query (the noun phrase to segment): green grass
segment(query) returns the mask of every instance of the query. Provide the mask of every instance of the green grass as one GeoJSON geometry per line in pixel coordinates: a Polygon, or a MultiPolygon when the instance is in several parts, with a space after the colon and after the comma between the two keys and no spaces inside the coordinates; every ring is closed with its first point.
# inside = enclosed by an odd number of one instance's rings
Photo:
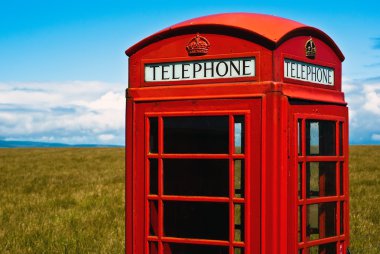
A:
{"type": "MultiPolygon", "coordinates": [[[[125,253],[124,243],[125,224],[124,215],[124,148],[93,148],[89,149],[71,148],[53,149],[0,149],[0,253],[125,253]]],[[[380,254],[380,146],[350,146],[351,248],[353,254],[380,254]]]]}
{"type": "Polygon", "coordinates": [[[64,149],[0,149],[0,253],[125,253],[124,186],[124,150],[112,148],[98,149],[64,149]]]}
{"type": "Polygon", "coordinates": [[[350,207],[351,249],[353,254],[380,254],[380,146],[350,146],[350,153],[350,207]]]}

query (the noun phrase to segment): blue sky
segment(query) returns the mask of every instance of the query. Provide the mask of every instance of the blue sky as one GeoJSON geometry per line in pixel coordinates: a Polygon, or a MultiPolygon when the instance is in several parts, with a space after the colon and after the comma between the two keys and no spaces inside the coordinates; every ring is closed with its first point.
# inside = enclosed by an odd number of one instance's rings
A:
{"type": "Polygon", "coordinates": [[[343,65],[343,86],[350,109],[350,142],[356,144],[365,143],[380,144],[380,19],[379,13],[380,5],[378,1],[213,1],[192,2],[188,1],[70,1],[24,1],[14,0],[0,2],[0,139],[46,141],[50,142],[124,144],[124,90],[127,86],[128,60],[124,53],[125,49],[153,33],[171,25],[194,17],[223,12],[249,12],[270,14],[287,18],[321,29],[332,37],[347,57],[343,65]]]}

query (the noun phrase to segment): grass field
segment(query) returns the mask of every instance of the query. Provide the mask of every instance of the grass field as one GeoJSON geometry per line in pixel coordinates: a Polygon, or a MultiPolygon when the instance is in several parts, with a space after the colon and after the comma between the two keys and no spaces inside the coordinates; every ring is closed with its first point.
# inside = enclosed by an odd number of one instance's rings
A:
{"type": "Polygon", "coordinates": [[[124,150],[112,148],[96,149],[98,148],[86,149],[75,148],[67,149],[53,149],[0,149],[0,253],[123,253],[125,249],[124,244],[125,227],[124,212],[124,150]]]}
{"type": "MultiPolygon", "coordinates": [[[[75,148],[50,149],[0,149],[0,253],[124,253],[124,234],[125,230],[124,211],[124,148],[93,148],[89,149],[75,148]]],[[[380,254],[380,146],[350,146],[350,175],[351,215],[351,249],[353,254],[380,254]]]]}

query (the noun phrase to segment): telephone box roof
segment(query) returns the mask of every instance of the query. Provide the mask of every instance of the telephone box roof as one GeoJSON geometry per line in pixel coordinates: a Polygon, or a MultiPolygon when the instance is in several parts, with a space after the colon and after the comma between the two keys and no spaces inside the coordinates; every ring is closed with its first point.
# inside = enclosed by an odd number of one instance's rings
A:
{"type": "Polygon", "coordinates": [[[304,35],[309,36],[314,36],[322,40],[333,49],[342,62],[344,60],[344,56],[333,40],[325,33],[317,28],[311,27],[295,21],[270,15],[247,13],[227,13],[223,14],[218,14],[200,17],[188,20],[174,25],[160,31],[142,40],[125,51],[129,57],[146,46],[157,41],[179,34],[190,32],[205,31],[224,31],[236,34],[251,35],[254,39],[270,49],[275,49],[283,42],[291,37],[304,35]]]}

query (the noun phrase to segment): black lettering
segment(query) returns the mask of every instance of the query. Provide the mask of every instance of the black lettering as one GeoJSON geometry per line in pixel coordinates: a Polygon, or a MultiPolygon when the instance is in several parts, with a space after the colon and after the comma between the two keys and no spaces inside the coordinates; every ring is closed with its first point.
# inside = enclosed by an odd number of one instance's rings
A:
{"type": "Polygon", "coordinates": [[[176,77],[175,74],[175,64],[172,64],[172,78],[173,80],[180,79],[180,77],[176,77]]]}
{"type": "Polygon", "coordinates": [[[216,69],[217,75],[223,77],[227,74],[228,70],[228,65],[223,61],[219,62],[216,66],[216,69]],[[220,71],[219,66],[220,68],[220,64],[224,64],[225,68],[225,70],[224,74],[221,74],[220,71]]]}
{"type": "Polygon", "coordinates": [[[322,81],[322,72],[321,68],[318,68],[317,71],[317,81],[320,82],[322,81]]]}
{"type": "Polygon", "coordinates": [[[297,63],[296,66],[296,68],[297,72],[296,70],[297,78],[300,79],[301,78],[300,73],[300,69],[301,65],[297,63]]]}
{"type": "Polygon", "coordinates": [[[331,70],[329,70],[328,73],[328,82],[329,84],[333,84],[332,79],[332,75],[333,71],[331,70]]]}
{"type": "Polygon", "coordinates": [[[169,77],[166,78],[165,75],[166,74],[170,71],[166,70],[165,71],[166,67],[169,67],[169,65],[162,65],[162,80],[169,80],[169,77]]]}
{"type": "Polygon", "coordinates": [[[324,83],[328,83],[328,69],[324,69],[323,72],[323,79],[324,83]]]}
{"type": "Polygon", "coordinates": [[[305,69],[306,65],[304,64],[302,64],[301,67],[301,79],[303,79],[304,81],[305,77],[304,75],[306,71],[305,69]]]}
{"type": "Polygon", "coordinates": [[[245,70],[248,70],[246,69],[250,67],[248,63],[252,60],[249,59],[244,59],[243,62],[243,75],[245,76],[253,74],[250,72],[249,73],[245,70]]]}
{"type": "Polygon", "coordinates": [[[295,65],[297,65],[293,62],[291,62],[291,76],[292,78],[296,78],[296,76],[294,72],[295,72],[295,65]]]}
{"type": "Polygon", "coordinates": [[[193,72],[193,78],[196,78],[196,73],[201,71],[202,67],[203,66],[199,63],[194,63],[193,72]],[[198,65],[198,69],[196,68],[198,65]]]}
{"type": "Polygon", "coordinates": [[[208,68],[207,65],[208,62],[204,62],[204,77],[207,77],[207,71],[211,71],[211,76],[213,79],[214,75],[214,62],[209,62],[211,65],[212,66],[208,68]]]}
{"type": "Polygon", "coordinates": [[[241,69],[240,61],[238,61],[238,66],[237,68],[233,61],[232,59],[230,62],[230,74],[232,77],[232,70],[234,69],[236,73],[240,76],[240,67],[241,69]]]}
{"type": "Polygon", "coordinates": [[[187,67],[191,65],[189,64],[182,64],[182,79],[187,79],[191,77],[189,76],[185,76],[185,72],[188,72],[189,70],[184,68],[186,67],[184,66],[188,66],[187,67]]]}
{"type": "Polygon", "coordinates": [[[158,66],[150,66],[150,68],[153,68],[153,80],[156,80],[156,68],[160,67],[158,66]]]}
{"type": "Polygon", "coordinates": [[[309,80],[309,77],[311,73],[311,66],[307,66],[307,75],[306,80],[310,81],[309,80]]]}
{"type": "Polygon", "coordinates": [[[316,81],[316,68],[314,67],[312,67],[312,81],[316,81]]]}
{"type": "Polygon", "coordinates": [[[289,66],[289,61],[285,60],[284,65],[285,63],[285,68],[286,72],[285,77],[289,77],[289,70],[288,72],[289,66]]]}

